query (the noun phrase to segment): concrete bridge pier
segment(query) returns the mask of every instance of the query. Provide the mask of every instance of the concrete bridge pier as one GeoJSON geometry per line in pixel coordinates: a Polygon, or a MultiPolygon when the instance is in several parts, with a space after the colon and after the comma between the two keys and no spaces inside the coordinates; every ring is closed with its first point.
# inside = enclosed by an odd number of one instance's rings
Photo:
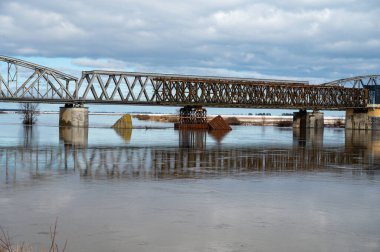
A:
{"type": "Polygon", "coordinates": [[[175,124],[175,128],[178,129],[208,129],[207,117],[207,113],[206,109],[205,109],[200,106],[193,106],[189,105],[180,109],[179,120],[179,122],[175,124]]]}
{"type": "Polygon", "coordinates": [[[376,130],[380,130],[380,106],[378,107],[371,107],[363,109],[347,109],[346,112],[346,123],[345,125],[346,129],[352,129],[367,130],[371,129],[376,130]]]}
{"type": "Polygon", "coordinates": [[[298,128],[302,129],[311,128],[323,128],[324,126],[324,115],[323,113],[318,111],[308,112],[305,110],[300,110],[299,112],[295,112],[293,115],[293,128],[298,128]]]}
{"type": "Polygon", "coordinates": [[[368,115],[372,125],[372,129],[376,130],[380,130],[380,107],[378,104],[377,106],[375,105],[377,107],[372,107],[368,109],[368,115]]]}
{"type": "Polygon", "coordinates": [[[59,122],[59,126],[63,126],[82,127],[88,127],[88,108],[82,106],[84,105],[81,104],[65,104],[65,106],[64,107],[60,107],[59,122]]]}
{"type": "Polygon", "coordinates": [[[369,117],[368,110],[368,109],[364,108],[366,109],[348,109],[346,110],[345,123],[345,128],[348,129],[356,129],[363,130],[372,129],[372,124],[369,117]]]}

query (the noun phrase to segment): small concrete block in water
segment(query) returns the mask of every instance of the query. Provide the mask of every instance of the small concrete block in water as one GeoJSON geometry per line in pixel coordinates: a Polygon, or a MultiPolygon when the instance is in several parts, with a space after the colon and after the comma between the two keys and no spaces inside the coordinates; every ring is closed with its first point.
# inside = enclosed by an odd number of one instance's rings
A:
{"type": "Polygon", "coordinates": [[[130,114],[124,114],[112,127],[112,128],[125,129],[131,129],[132,127],[132,118],[130,114]]]}
{"type": "Polygon", "coordinates": [[[211,120],[208,124],[209,125],[209,129],[214,130],[231,130],[231,128],[227,122],[219,115],[211,120]]]}

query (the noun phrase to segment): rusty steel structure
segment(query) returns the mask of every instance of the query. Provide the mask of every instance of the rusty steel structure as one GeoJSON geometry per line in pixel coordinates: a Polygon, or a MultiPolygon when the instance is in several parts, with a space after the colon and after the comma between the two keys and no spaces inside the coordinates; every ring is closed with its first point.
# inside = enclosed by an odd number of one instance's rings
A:
{"type": "Polygon", "coordinates": [[[207,113],[206,109],[202,108],[203,107],[186,106],[180,109],[179,118],[179,123],[182,124],[207,124],[207,113]]]}
{"type": "Polygon", "coordinates": [[[60,100],[65,101],[71,101],[75,99],[72,93],[69,89],[74,86],[79,80],[75,77],[64,73],[51,68],[45,67],[29,62],[13,58],[2,56],[0,56],[0,67],[5,67],[5,72],[3,73],[0,68],[0,101],[21,102],[55,102],[60,100]]]}
{"type": "Polygon", "coordinates": [[[337,86],[331,86],[309,85],[301,83],[278,81],[274,82],[266,80],[229,80],[221,79],[181,78],[161,77],[156,79],[161,92],[157,96],[157,100],[162,104],[169,104],[174,101],[179,105],[192,104],[202,106],[238,107],[245,108],[249,107],[264,108],[287,108],[312,109],[316,110],[323,109],[329,109],[334,110],[354,107],[363,108],[367,106],[367,93],[365,89],[361,88],[348,88],[337,86]]]}
{"type": "Polygon", "coordinates": [[[343,87],[362,88],[368,86],[376,86],[380,84],[380,75],[368,75],[366,76],[358,76],[336,80],[329,82],[321,84],[323,86],[339,86],[343,87]]]}
{"type": "Polygon", "coordinates": [[[83,71],[80,79],[53,69],[10,57],[0,56],[0,102],[27,102],[50,103],[81,104],[85,103],[153,105],[166,106],[196,106],[219,107],[256,108],[309,109],[318,110],[344,110],[348,108],[366,108],[369,103],[373,103],[377,99],[369,99],[373,93],[364,80],[369,79],[372,86],[378,87],[378,75],[364,76],[321,85],[309,85],[308,82],[264,79],[207,77],[184,75],[176,75],[145,73],[109,71],[83,71]],[[361,86],[357,85],[349,87],[343,85],[351,81],[365,83],[361,86]]]}
{"type": "Polygon", "coordinates": [[[368,92],[368,104],[369,106],[373,106],[376,104],[380,104],[380,75],[369,75],[367,76],[358,76],[347,78],[341,79],[326,83],[322,84],[322,86],[337,86],[344,87],[359,88],[363,88],[367,90],[368,92]]]}

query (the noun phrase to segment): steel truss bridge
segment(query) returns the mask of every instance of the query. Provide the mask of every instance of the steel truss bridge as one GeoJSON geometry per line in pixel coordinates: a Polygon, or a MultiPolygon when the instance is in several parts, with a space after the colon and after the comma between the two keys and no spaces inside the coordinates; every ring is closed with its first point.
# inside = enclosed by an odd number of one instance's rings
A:
{"type": "Polygon", "coordinates": [[[299,81],[261,79],[209,77],[129,72],[103,71],[83,71],[80,78],[75,77],[53,69],[10,57],[0,56],[0,102],[24,102],[81,104],[85,103],[153,105],[180,106],[186,105],[215,107],[272,108],[343,110],[349,108],[366,108],[368,104],[375,103],[376,97],[380,97],[380,91],[378,87],[380,75],[360,76],[317,85],[309,85],[308,82],[299,81]]]}

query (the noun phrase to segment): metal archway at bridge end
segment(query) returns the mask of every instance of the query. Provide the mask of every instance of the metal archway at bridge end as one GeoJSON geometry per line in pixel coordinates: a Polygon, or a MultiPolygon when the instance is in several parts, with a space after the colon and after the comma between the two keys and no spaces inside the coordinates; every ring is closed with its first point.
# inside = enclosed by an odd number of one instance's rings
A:
{"type": "Polygon", "coordinates": [[[76,98],[73,96],[78,80],[77,78],[54,69],[10,57],[0,56],[0,100],[4,101],[19,102],[45,102],[45,103],[73,101],[76,98]]]}
{"type": "Polygon", "coordinates": [[[368,75],[364,76],[359,76],[341,79],[330,82],[328,82],[321,85],[326,86],[337,86],[342,87],[359,88],[363,88],[367,90],[368,90],[368,104],[371,105],[376,104],[380,104],[380,75],[368,75]]]}

